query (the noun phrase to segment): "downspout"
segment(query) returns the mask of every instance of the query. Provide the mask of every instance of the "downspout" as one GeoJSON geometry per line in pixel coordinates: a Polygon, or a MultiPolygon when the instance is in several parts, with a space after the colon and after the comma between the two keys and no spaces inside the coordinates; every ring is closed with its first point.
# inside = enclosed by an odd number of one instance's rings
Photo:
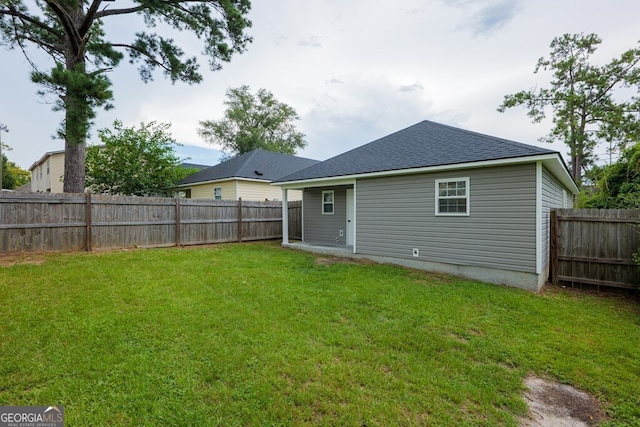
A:
{"type": "Polygon", "coordinates": [[[289,242],[288,237],[289,239],[288,232],[288,190],[282,187],[282,244],[286,246],[289,242]]]}

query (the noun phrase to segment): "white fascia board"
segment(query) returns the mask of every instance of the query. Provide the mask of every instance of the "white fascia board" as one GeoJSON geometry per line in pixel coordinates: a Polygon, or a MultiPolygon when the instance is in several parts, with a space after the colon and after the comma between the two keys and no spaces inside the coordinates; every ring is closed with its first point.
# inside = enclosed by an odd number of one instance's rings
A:
{"type": "Polygon", "coordinates": [[[558,156],[555,161],[551,160],[544,160],[543,164],[551,173],[555,178],[575,195],[580,191],[575,182],[571,176],[564,163],[558,156]]]}
{"type": "Polygon", "coordinates": [[[309,180],[305,181],[301,181],[282,183],[272,183],[271,185],[281,186],[282,188],[293,189],[299,189],[315,187],[341,186],[344,185],[354,185],[355,181],[355,177],[362,177],[362,175],[354,175],[347,177],[332,177],[309,180]]]}
{"type": "Polygon", "coordinates": [[[29,167],[29,171],[33,171],[34,169],[42,164],[49,158],[56,154],[64,154],[66,150],[58,150],[54,151],[50,151],[45,153],[40,159],[35,162],[29,167]]]}
{"type": "Polygon", "coordinates": [[[578,190],[561,160],[559,154],[551,153],[542,155],[473,162],[425,167],[420,168],[404,169],[390,171],[374,172],[344,176],[320,178],[279,183],[272,184],[291,189],[295,188],[299,189],[302,188],[352,184],[357,179],[427,173],[464,169],[479,168],[517,164],[532,163],[539,161],[543,161],[554,174],[558,174],[557,178],[570,189],[578,190]],[[566,177],[561,173],[563,170],[566,177]]]}

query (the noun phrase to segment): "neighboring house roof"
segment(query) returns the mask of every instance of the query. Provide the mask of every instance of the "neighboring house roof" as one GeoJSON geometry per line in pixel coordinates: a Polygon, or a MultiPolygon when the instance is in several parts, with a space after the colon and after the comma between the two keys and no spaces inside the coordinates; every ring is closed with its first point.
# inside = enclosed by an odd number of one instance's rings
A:
{"type": "Polygon", "coordinates": [[[19,192],[31,192],[31,181],[27,182],[27,183],[15,188],[14,191],[19,192]]]}
{"type": "Polygon", "coordinates": [[[277,184],[326,178],[351,176],[412,169],[432,168],[447,165],[459,165],[480,162],[548,155],[557,156],[560,166],[555,167],[557,172],[561,165],[570,181],[570,176],[558,152],[552,150],[516,142],[425,120],[414,125],[300,171],[284,176],[276,181],[277,184]]]}
{"type": "Polygon", "coordinates": [[[211,167],[210,165],[205,165],[190,163],[181,163],[181,165],[180,165],[182,168],[197,169],[200,171],[205,169],[211,167]]]}
{"type": "MultiPolygon", "coordinates": [[[[65,154],[65,150],[64,149],[62,150],[58,150],[46,152],[43,155],[39,160],[35,162],[29,167],[29,171],[32,171],[37,167],[42,164],[50,157],[57,154],[65,154]]],[[[92,146],[88,145],[87,144],[86,148],[90,148],[92,146]]],[[[104,145],[97,145],[100,147],[104,147],[104,145]]]]}
{"type": "Polygon", "coordinates": [[[258,149],[235,157],[229,160],[203,170],[185,178],[178,183],[178,187],[190,184],[207,182],[233,178],[240,179],[244,179],[259,180],[267,182],[271,182],[286,175],[291,174],[300,170],[319,163],[319,161],[286,154],[277,153],[260,149],[258,149]]]}
{"type": "Polygon", "coordinates": [[[37,161],[32,164],[33,165],[29,167],[29,171],[33,171],[35,168],[44,163],[47,159],[53,155],[58,154],[64,154],[66,150],[58,150],[56,151],[52,151],[44,153],[42,157],[37,161]]]}

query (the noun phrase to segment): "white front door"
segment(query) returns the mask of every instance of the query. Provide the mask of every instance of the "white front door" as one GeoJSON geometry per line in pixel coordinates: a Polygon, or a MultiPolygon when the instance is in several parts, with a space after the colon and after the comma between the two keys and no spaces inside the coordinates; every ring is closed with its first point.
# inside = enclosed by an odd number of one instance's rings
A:
{"type": "Polygon", "coordinates": [[[346,242],[347,246],[354,246],[355,222],[355,217],[354,213],[355,209],[354,190],[352,189],[346,189],[346,210],[347,214],[346,237],[346,242]]]}

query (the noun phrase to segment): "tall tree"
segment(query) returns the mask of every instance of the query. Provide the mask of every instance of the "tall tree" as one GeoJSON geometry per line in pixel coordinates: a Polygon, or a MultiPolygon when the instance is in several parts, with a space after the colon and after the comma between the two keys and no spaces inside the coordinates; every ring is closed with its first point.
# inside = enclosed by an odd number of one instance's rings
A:
{"type": "Polygon", "coordinates": [[[261,88],[254,96],[250,91],[249,86],[245,85],[237,88],[231,88],[227,90],[225,104],[227,108],[223,119],[200,121],[199,134],[208,142],[221,148],[227,158],[246,153],[258,148],[270,151],[288,154],[295,154],[297,150],[303,148],[307,145],[304,139],[305,135],[297,130],[294,122],[300,119],[295,109],[284,103],[277,101],[271,92],[261,88]]]}
{"type": "Polygon", "coordinates": [[[593,168],[589,173],[591,179],[595,182],[595,186],[589,191],[585,191],[579,198],[579,206],[586,208],[615,209],[640,209],[640,141],[623,150],[619,159],[614,163],[601,167],[593,168]]]}
{"type": "MultiPolygon", "coordinates": [[[[13,162],[9,161],[6,155],[3,152],[2,157],[2,189],[14,189],[29,182],[31,177],[30,172],[21,168],[13,162]]],[[[6,145],[3,149],[7,149],[6,145]]]]}
{"type": "Polygon", "coordinates": [[[640,48],[630,49],[617,58],[602,66],[593,65],[590,61],[602,40],[596,35],[566,34],[554,39],[550,45],[551,53],[549,58],[540,58],[534,72],[549,70],[554,72],[550,87],[519,92],[505,97],[497,111],[503,112],[508,108],[524,105],[534,124],[543,121],[550,107],[553,115],[553,126],[549,134],[540,139],[548,142],[561,141],[569,147],[570,151],[572,175],[577,184],[581,183],[583,170],[594,158],[594,148],[602,142],[623,148],[629,141],[640,141],[640,101],[638,97],[638,89],[640,81],[640,48]]]}
{"type": "Polygon", "coordinates": [[[106,73],[121,63],[125,53],[129,54],[130,62],[139,64],[140,76],[145,83],[151,81],[154,69],[159,69],[174,82],[199,83],[202,79],[196,57],[186,58],[185,53],[173,39],[164,36],[168,27],[178,31],[188,31],[203,41],[205,54],[212,70],[220,69],[222,61],[230,61],[233,54],[243,52],[251,39],[244,32],[252,24],[246,17],[250,8],[250,0],[131,0],[126,7],[120,7],[112,0],[46,0],[31,2],[23,0],[0,0],[0,29],[1,43],[12,48],[20,47],[33,67],[32,81],[43,86],[41,94],[52,93],[58,99],[53,110],[64,110],[65,115],[58,133],[65,141],[65,165],[64,192],[83,192],[85,185],[85,144],[88,131],[97,107],[110,108],[113,95],[110,89],[111,83],[106,73]],[[104,23],[134,14],[144,18],[138,27],[148,27],[155,32],[138,31],[131,42],[119,41],[122,35],[117,33],[108,39],[104,23]],[[39,71],[27,54],[26,45],[34,45],[49,55],[54,65],[50,71],[39,71]]]}
{"type": "Polygon", "coordinates": [[[103,145],[89,147],[87,151],[87,185],[93,192],[113,194],[147,196],[170,195],[172,185],[196,170],[181,168],[181,161],[175,153],[174,148],[178,145],[169,132],[170,124],[152,122],[147,124],[142,123],[139,128],[127,128],[119,121],[115,121],[112,129],[102,129],[97,132],[103,145]]]}

